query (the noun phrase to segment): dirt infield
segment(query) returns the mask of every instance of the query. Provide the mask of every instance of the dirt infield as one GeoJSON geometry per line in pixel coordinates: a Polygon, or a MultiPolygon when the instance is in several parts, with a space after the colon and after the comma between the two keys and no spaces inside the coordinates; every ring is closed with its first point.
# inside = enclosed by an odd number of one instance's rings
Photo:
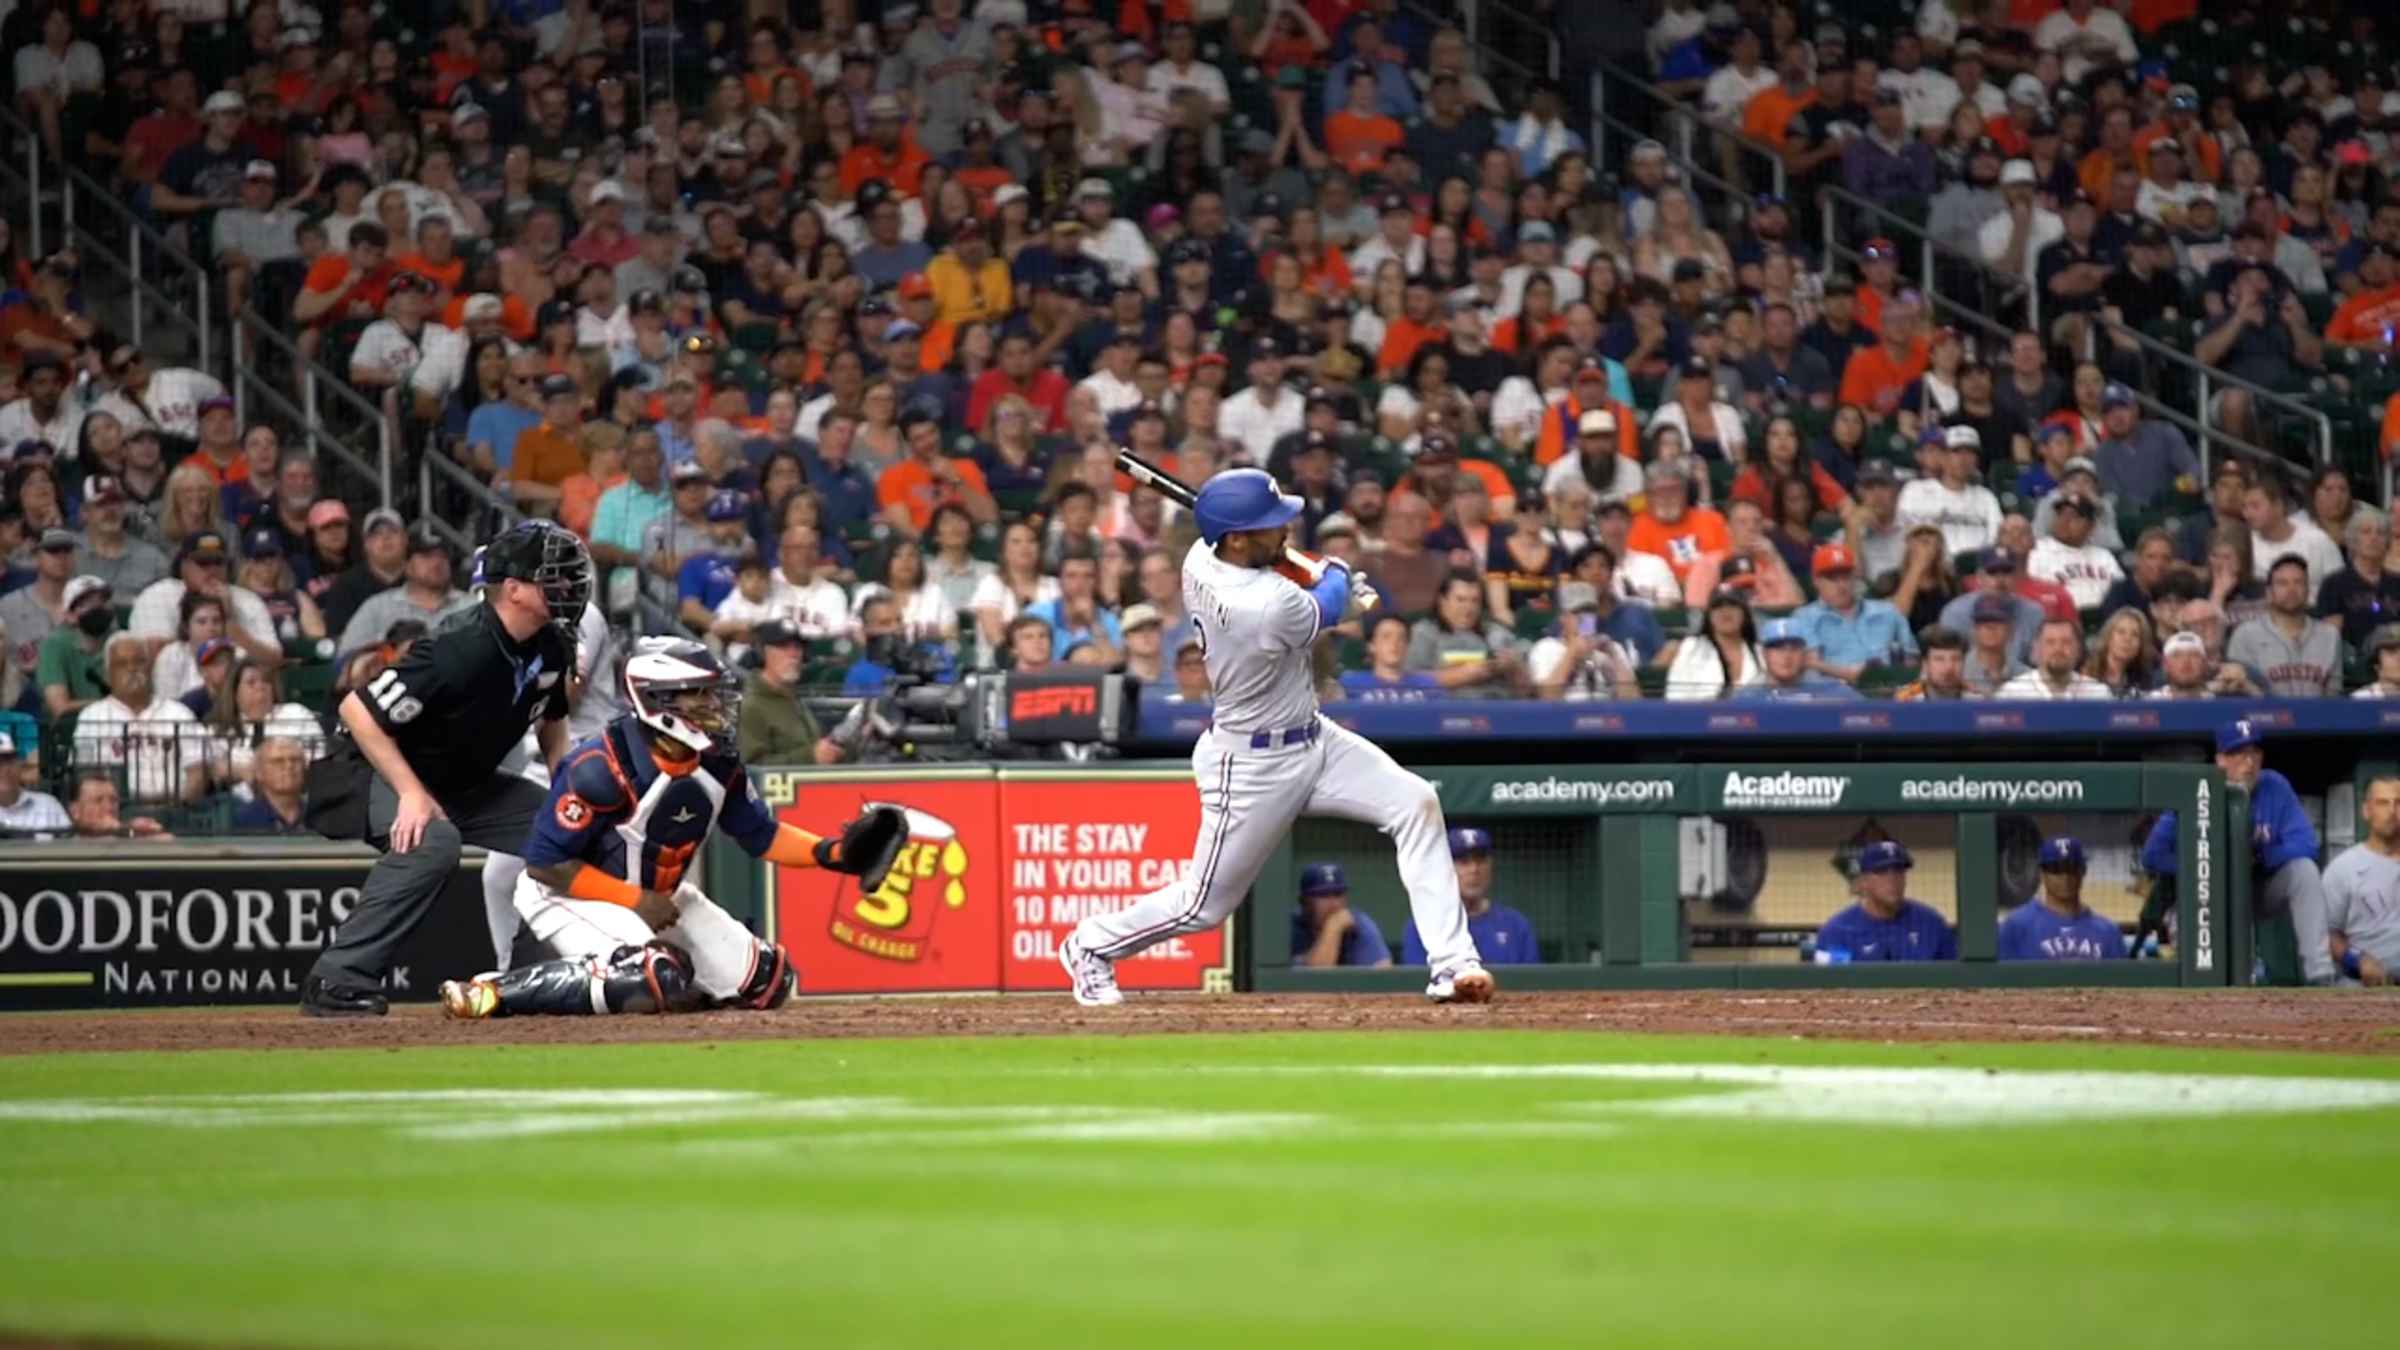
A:
{"type": "Polygon", "coordinates": [[[547,1044],[930,1036],[1420,1030],[1444,1027],[1785,1036],[1862,1041],[2057,1041],[2400,1054],[2400,997],[2359,991],[1928,990],[1855,992],[1644,991],[1522,994],[1482,1007],[1433,1007],[1406,995],[1137,995],[1122,1009],[1083,1010],[1054,995],[802,1000],[774,1013],[716,1013],[691,1016],[527,1019],[468,1024],[445,1021],[432,1006],[407,1005],[386,1019],[307,1021],[285,1007],[14,1015],[0,1018],[0,1053],[448,1046],[497,1043],[547,1044]]]}

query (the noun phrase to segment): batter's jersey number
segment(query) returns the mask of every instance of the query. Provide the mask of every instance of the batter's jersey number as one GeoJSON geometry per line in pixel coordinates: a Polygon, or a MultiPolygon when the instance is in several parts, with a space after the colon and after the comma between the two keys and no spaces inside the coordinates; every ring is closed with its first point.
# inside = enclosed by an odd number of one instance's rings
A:
{"type": "Polygon", "coordinates": [[[396,670],[387,668],[368,686],[367,695],[385,714],[388,720],[395,725],[405,724],[416,718],[423,710],[421,700],[409,695],[396,670]]]}

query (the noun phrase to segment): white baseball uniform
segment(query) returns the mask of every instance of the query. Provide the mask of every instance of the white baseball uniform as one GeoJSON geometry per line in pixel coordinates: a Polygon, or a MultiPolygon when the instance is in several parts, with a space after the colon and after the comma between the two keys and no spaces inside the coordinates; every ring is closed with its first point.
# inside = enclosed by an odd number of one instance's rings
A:
{"type": "Polygon", "coordinates": [[[1398,765],[1386,751],[1319,715],[1310,658],[1322,619],[1314,597],[1274,571],[1228,565],[1203,541],[1185,556],[1183,598],[1202,649],[1214,697],[1214,726],[1202,734],[1191,756],[1203,811],[1188,875],[1116,912],[1086,917],[1070,939],[1085,952],[1119,961],[1172,936],[1215,928],[1237,907],[1297,816],[1326,815],[1373,824],[1394,841],[1414,920],[1436,976],[1481,964],[1467,929],[1438,796],[1430,783],[1398,765]]]}

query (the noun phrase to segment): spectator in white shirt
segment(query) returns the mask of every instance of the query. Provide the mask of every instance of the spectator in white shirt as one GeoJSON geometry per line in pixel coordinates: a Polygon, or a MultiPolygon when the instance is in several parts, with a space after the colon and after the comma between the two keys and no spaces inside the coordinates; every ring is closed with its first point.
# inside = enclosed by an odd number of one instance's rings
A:
{"type": "Polygon", "coordinates": [[[271,613],[257,594],[228,583],[231,555],[223,535],[213,530],[201,530],[188,537],[176,556],[175,574],[145,587],[135,601],[126,631],[143,639],[152,655],[177,638],[182,599],[188,589],[228,599],[230,623],[226,635],[254,659],[274,664],[283,656],[271,613]]]}
{"type": "Polygon", "coordinates": [[[1349,260],[1355,286],[1362,297],[1371,293],[1377,268],[1387,260],[1399,260],[1405,276],[1416,276],[1424,271],[1426,241],[1414,231],[1415,214],[1406,197],[1398,193],[1387,193],[1379,201],[1377,233],[1350,253],[1349,260]]]}
{"type": "Polygon", "coordinates": [[[1623,502],[1641,494],[1645,483],[1641,467],[1635,460],[1619,453],[1620,444],[1617,414],[1606,407],[1583,410],[1578,421],[1574,453],[1560,455],[1546,470],[1541,487],[1545,497],[1556,497],[1571,486],[1581,486],[1601,502],[1623,502]]]}
{"type": "Polygon", "coordinates": [[[1273,337],[1261,336],[1252,341],[1248,365],[1249,387],[1223,401],[1218,413],[1216,430],[1220,441],[1246,455],[1249,463],[1261,466],[1266,464],[1278,438],[1303,429],[1304,397],[1284,386],[1284,358],[1273,337]]]}
{"type": "Polygon", "coordinates": [[[1160,60],[1148,68],[1144,84],[1149,93],[1160,100],[1170,100],[1177,91],[1188,89],[1197,92],[1208,105],[1213,116],[1221,118],[1231,110],[1229,91],[1224,75],[1216,66],[1197,58],[1197,38],[1190,22],[1170,22],[1164,30],[1160,60]]]}
{"type": "Polygon", "coordinates": [[[1115,189],[1106,179],[1095,177],[1082,180],[1077,189],[1076,208],[1085,225],[1081,253],[1103,265],[1111,282],[1118,286],[1137,286],[1146,294],[1155,295],[1158,289],[1158,256],[1138,223],[1115,215],[1115,189]]]}
{"type": "Polygon", "coordinates": [[[84,709],[75,725],[75,764],[80,768],[121,769],[129,798],[135,802],[195,801],[205,788],[205,764],[210,737],[183,703],[159,695],[152,684],[150,656],[143,641],[129,632],[111,637],[103,655],[112,695],[84,709]]]}
{"type": "Polygon", "coordinates": [[[2107,66],[2131,66],[2139,56],[2130,28],[2118,11],[2097,5],[2094,0],[2068,0],[2064,7],[2045,16],[2033,31],[2034,48],[2043,53],[2055,53],[2061,59],[2063,80],[2070,85],[2079,84],[2092,70],[2107,66]]]}
{"type": "Polygon", "coordinates": [[[2183,214],[2195,201],[2214,198],[2214,190],[2210,185],[2186,179],[2182,145],[2170,135],[2152,140],[2148,148],[2149,172],[2141,181],[2136,198],[2136,214],[2171,229],[2180,225],[2183,214]]]}
{"type": "Polygon", "coordinates": [[[1899,91],[1908,129],[1913,133],[1943,130],[1960,99],[1958,84],[1947,74],[1922,64],[1923,44],[1916,32],[1903,30],[1892,37],[1890,66],[1879,74],[1876,86],[1899,91]]]}
{"type": "Polygon", "coordinates": [[[1556,230],[1548,222],[1536,220],[1520,226],[1516,233],[1518,259],[1501,274],[1501,294],[1493,313],[1503,317],[1517,314],[1522,309],[1525,286],[1535,275],[1546,276],[1553,285],[1556,311],[1563,312],[1584,298],[1585,284],[1581,275],[1559,262],[1556,230]]]}
{"type": "Polygon", "coordinates": [[[1077,387],[1090,392],[1104,417],[1111,417],[1137,407],[1144,401],[1142,393],[1132,380],[1133,369],[1139,355],[1140,332],[1127,328],[1118,328],[1101,352],[1092,374],[1080,382],[1077,387]]]}
{"type": "Polygon", "coordinates": [[[2005,273],[2025,276],[2029,281],[2035,276],[2040,252],[2064,236],[2065,228],[2061,215],[2038,202],[2038,175],[2030,159],[2013,159],[2004,164],[1998,182],[2007,208],[1983,223],[1977,235],[1978,251],[1986,264],[2005,273]]]}
{"type": "Polygon", "coordinates": [[[2002,514],[1996,495],[1973,479],[1980,466],[1980,435],[1973,426],[1961,425],[1947,428],[1943,447],[1933,454],[1940,460],[1938,477],[1922,477],[1911,482],[1900,492],[1895,513],[1902,530],[1929,523],[1942,531],[1945,551],[1954,554],[1986,548],[1998,537],[2002,514]]]}
{"type": "Polygon", "coordinates": [[[1993,697],[2004,700],[2105,700],[2114,697],[2106,684],[2081,672],[2083,641],[2079,624],[2071,620],[2051,619],[2043,623],[2034,643],[2033,667],[2001,684],[1993,697]]]}
{"type": "Polygon", "coordinates": [[[2326,579],[2343,571],[2346,565],[2338,545],[2306,517],[2291,514],[2288,492],[2279,479],[2269,476],[2257,479],[2245,490],[2243,516],[2251,531],[2251,554],[2254,579],[2262,583],[2268,580],[2274,563],[2287,554],[2298,555],[2308,566],[2308,594],[2315,595],[2326,579]]]}
{"type": "Polygon", "coordinates": [[[2079,610],[2099,607],[2111,587],[2124,576],[2116,555],[2092,542],[2098,506],[2081,492],[2063,489],[2048,498],[2052,508],[2051,533],[2035,542],[2025,564],[2028,575],[2064,587],[2079,610]]]}
{"type": "Polygon", "coordinates": [[[782,534],[779,545],[780,564],[772,579],[773,606],[805,639],[829,639],[846,635],[849,625],[848,598],[840,585],[818,574],[822,559],[820,532],[808,525],[793,525],[782,534]]]}
{"type": "Polygon", "coordinates": [[[383,318],[369,325],[361,334],[351,356],[350,376],[353,383],[372,393],[407,384],[422,355],[427,324],[426,311],[434,283],[414,273],[400,272],[390,280],[383,318]]]}
{"type": "Polygon", "coordinates": [[[1746,25],[1736,30],[1730,52],[1730,60],[1709,76],[1701,92],[1701,107],[1704,118],[1713,123],[1738,129],[1749,100],[1778,81],[1778,73],[1761,62],[1761,42],[1757,28],[1746,25]]]}

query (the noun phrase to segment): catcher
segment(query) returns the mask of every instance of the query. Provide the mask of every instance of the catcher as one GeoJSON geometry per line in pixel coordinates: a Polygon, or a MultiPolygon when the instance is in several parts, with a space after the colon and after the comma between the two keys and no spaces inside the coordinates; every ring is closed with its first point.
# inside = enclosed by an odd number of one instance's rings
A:
{"type": "Polygon", "coordinates": [[[441,985],[444,1011],[462,1020],[514,1015],[684,1011],[713,1007],[776,1008],[789,998],[798,979],[785,951],[762,941],[682,877],[693,857],[718,822],[753,855],[785,866],[820,867],[857,875],[868,892],[879,886],[906,838],[905,816],[896,807],[874,807],[829,839],[777,822],[764,807],[732,745],[741,692],[734,676],[704,645],[684,639],[655,638],[638,641],[622,675],[629,710],[563,755],[545,806],[535,817],[514,902],[529,930],[561,955],[526,967],[441,985]]]}

